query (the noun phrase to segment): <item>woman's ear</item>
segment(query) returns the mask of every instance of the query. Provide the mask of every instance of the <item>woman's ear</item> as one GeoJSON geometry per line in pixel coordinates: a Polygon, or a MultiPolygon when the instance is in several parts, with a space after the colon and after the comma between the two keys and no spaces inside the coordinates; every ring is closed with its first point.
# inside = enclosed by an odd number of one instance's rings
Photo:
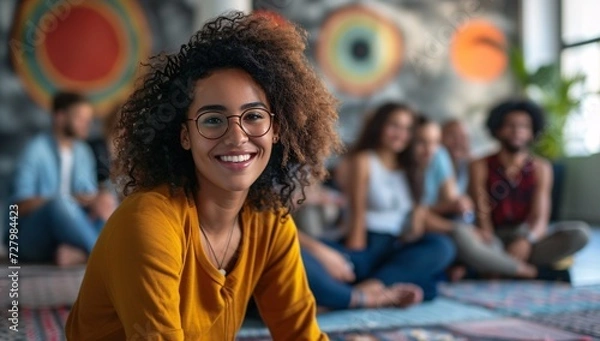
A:
{"type": "Polygon", "coordinates": [[[185,124],[181,124],[180,139],[180,143],[183,149],[188,150],[192,149],[191,148],[191,142],[189,134],[189,130],[185,124]]]}

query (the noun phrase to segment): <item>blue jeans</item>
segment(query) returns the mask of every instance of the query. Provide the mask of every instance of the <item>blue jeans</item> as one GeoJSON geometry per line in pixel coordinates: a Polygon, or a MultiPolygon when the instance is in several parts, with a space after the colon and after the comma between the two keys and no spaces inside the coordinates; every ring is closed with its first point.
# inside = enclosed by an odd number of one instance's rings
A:
{"type": "MultiPolygon", "coordinates": [[[[330,242],[325,242],[346,256],[354,265],[354,271],[358,282],[371,278],[377,279],[387,286],[397,283],[413,283],[423,288],[425,300],[432,300],[437,294],[437,280],[443,272],[455,258],[456,250],[450,238],[441,234],[426,234],[417,242],[406,244],[399,242],[397,237],[390,235],[368,232],[367,249],[360,251],[350,251],[338,243],[330,242]]],[[[343,309],[349,307],[352,289],[350,284],[338,281],[329,275],[315,257],[306,251],[301,251],[311,289],[319,305],[335,309],[343,309]]]]}
{"type": "Polygon", "coordinates": [[[318,305],[332,309],[345,309],[349,307],[351,301],[352,287],[350,284],[335,279],[329,275],[321,263],[310,253],[302,248],[301,253],[303,262],[305,267],[310,288],[314,295],[318,305]]]}
{"type": "Polygon", "coordinates": [[[18,235],[20,261],[44,262],[53,260],[58,245],[67,244],[81,249],[89,254],[93,247],[104,224],[102,220],[92,221],[82,207],[72,198],[63,196],[51,199],[35,211],[19,218],[19,230],[18,235]]]}

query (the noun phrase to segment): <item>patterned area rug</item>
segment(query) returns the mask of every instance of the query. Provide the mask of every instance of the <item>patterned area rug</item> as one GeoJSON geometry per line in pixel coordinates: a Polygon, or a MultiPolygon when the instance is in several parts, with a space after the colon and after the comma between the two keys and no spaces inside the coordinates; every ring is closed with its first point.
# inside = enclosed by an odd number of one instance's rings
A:
{"type": "Polygon", "coordinates": [[[457,284],[443,285],[440,290],[443,296],[465,303],[473,304],[493,310],[499,313],[515,316],[524,317],[587,310],[600,310],[600,286],[574,288],[567,284],[551,282],[521,281],[466,281],[457,284]]]}
{"type": "MultiPolygon", "coordinates": [[[[513,340],[517,341],[542,340],[565,341],[573,341],[590,340],[582,335],[513,318],[503,318],[503,319],[469,322],[439,326],[405,327],[384,330],[331,333],[328,335],[332,341],[453,341],[457,340],[464,341],[468,340],[489,341],[513,340]]],[[[266,341],[272,339],[267,337],[261,338],[240,338],[239,341],[266,341]]]]}
{"type": "Polygon", "coordinates": [[[0,315],[2,319],[0,333],[0,340],[13,341],[29,340],[42,341],[54,341],[65,340],[64,333],[64,328],[69,312],[69,307],[57,307],[59,308],[24,309],[20,309],[19,314],[18,332],[9,329],[8,313],[5,308],[0,315]]]}
{"type": "MultiPolygon", "coordinates": [[[[600,338],[600,286],[573,288],[565,284],[541,282],[509,281],[486,282],[482,281],[445,285],[441,287],[442,296],[433,302],[420,305],[406,310],[394,309],[359,310],[340,311],[321,314],[318,318],[321,328],[330,335],[331,340],[347,341],[374,340],[449,340],[590,340],[592,336],[600,338]]],[[[68,307],[75,300],[83,274],[83,268],[61,269],[45,266],[23,268],[19,280],[19,332],[15,333],[8,328],[9,318],[7,307],[10,300],[6,294],[11,285],[4,273],[0,270],[0,308],[0,340],[64,340],[63,330],[68,314],[68,307]]],[[[262,323],[250,320],[238,334],[238,340],[243,341],[271,340],[268,331],[262,323]]]]}
{"type": "Polygon", "coordinates": [[[536,322],[563,329],[586,335],[588,335],[600,338],[600,310],[591,310],[587,311],[583,311],[562,313],[550,315],[538,316],[530,318],[536,322]]]}
{"type": "MultiPolygon", "coordinates": [[[[33,308],[58,307],[72,304],[76,299],[85,269],[82,267],[76,267],[60,269],[54,266],[22,266],[19,272],[19,284],[18,288],[19,292],[19,308],[33,308]]],[[[9,272],[5,269],[0,270],[0,292],[4,293],[8,291],[12,284],[8,277],[9,272]]],[[[0,307],[8,306],[12,299],[7,295],[2,294],[0,297],[0,307]]]]}
{"type": "MultiPolygon", "coordinates": [[[[325,313],[318,316],[318,321],[321,328],[325,333],[348,332],[356,332],[368,330],[379,330],[410,326],[423,326],[472,320],[488,320],[500,317],[500,315],[483,308],[468,305],[442,298],[423,304],[405,310],[397,309],[348,310],[325,313]]],[[[261,323],[256,321],[247,321],[238,335],[241,339],[252,337],[264,337],[269,335],[268,329],[261,323]]]]}
{"type": "Polygon", "coordinates": [[[567,341],[586,340],[587,338],[582,335],[543,325],[538,324],[531,322],[514,318],[505,318],[491,321],[471,321],[445,326],[450,330],[466,337],[470,340],[542,340],[567,341]]]}

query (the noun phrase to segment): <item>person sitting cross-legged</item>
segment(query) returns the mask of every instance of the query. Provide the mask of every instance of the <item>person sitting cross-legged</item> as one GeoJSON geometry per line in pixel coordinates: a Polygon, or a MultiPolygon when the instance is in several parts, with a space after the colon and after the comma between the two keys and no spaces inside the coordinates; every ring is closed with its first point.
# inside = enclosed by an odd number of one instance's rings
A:
{"type": "Polygon", "coordinates": [[[536,136],[542,131],[544,123],[542,109],[536,104],[527,100],[512,100],[501,103],[491,110],[487,123],[488,130],[501,145],[500,151],[492,155],[476,161],[471,166],[470,194],[475,198],[478,225],[480,229],[481,238],[490,245],[500,242],[512,257],[537,267],[550,266],[584,247],[588,243],[590,232],[586,223],[577,221],[549,223],[553,177],[552,167],[548,161],[531,153],[530,146],[536,136]]]}
{"type": "Polygon", "coordinates": [[[448,276],[451,281],[459,280],[467,274],[467,270],[472,270],[479,274],[527,278],[533,278],[537,276],[537,270],[532,266],[521,260],[514,259],[500,246],[491,247],[483,241],[472,221],[473,211],[473,203],[469,196],[462,190],[462,186],[457,182],[453,165],[453,158],[460,157],[455,164],[464,162],[464,155],[468,153],[465,146],[458,146],[461,150],[454,148],[445,149],[440,142],[442,135],[440,127],[437,123],[422,116],[417,120],[412,153],[416,167],[415,181],[418,185],[415,191],[416,195],[427,209],[424,213],[426,229],[436,232],[446,233],[451,236],[457,248],[457,263],[449,269],[448,276]]]}
{"type": "Polygon", "coordinates": [[[53,261],[59,265],[72,265],[85,262],[95,244],[104,223],[116,208],[116,201],[111,193],[98,190],[95,161],[92,152],[85,142],[93,115],[93,109],[89,101],[81,94],[69,92],[59,92],[54,96],[52,111],[52,131],[42,133],[29,142],[20,157],[16,168],[11,202],[19,206],[19,228],[20,260],[32,262],[46,262],[53,261]]]}

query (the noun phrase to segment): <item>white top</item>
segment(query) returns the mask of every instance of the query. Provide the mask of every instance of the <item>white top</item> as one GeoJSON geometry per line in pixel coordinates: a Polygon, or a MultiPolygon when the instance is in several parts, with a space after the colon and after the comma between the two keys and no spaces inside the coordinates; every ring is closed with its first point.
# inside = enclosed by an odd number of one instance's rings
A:
{"type": "Polygon", "coordinates": [[[67,195],[71,194],[71,187],[73,167],[73,153],[72,148],[65,147],[61,147],[59,152],[60,154],[60,194],[67,195]]]}
{"type": "Polygon", "coordinates": [[[390,234],[396,236],[400,235],[403,229],[408,222],[408,217],[413,205],[410,189],[405,172],[401,170],[390,170],[385,167],[378,156],[374,152],[370,154],[369,165],[369,180],[367,198],[366,227],[369,231],[379,233],[390,234]]]}

